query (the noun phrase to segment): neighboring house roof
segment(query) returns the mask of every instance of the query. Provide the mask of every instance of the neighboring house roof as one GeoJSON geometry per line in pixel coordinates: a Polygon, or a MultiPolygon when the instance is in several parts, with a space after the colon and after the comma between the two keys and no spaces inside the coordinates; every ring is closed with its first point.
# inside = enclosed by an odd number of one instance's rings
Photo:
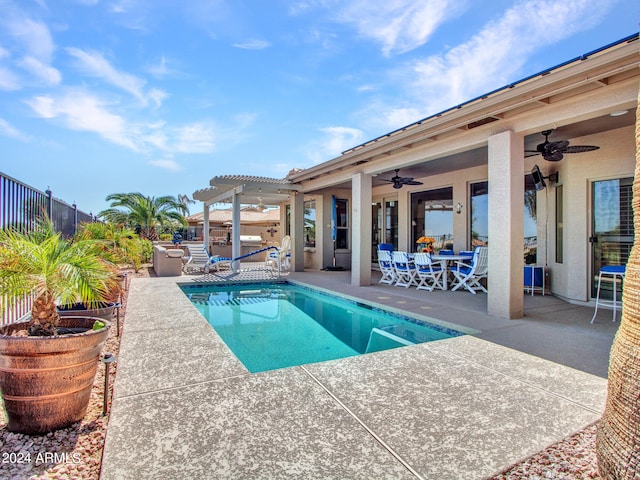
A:
{"type": "MultiPolygon", "coordinates": [[[[241,225],[272,225],[280,223],[280,209],[276,208],[262,211],[252,210],[242,210],[240,213],[240,221],[241,225]]],[[[210,225],[221,225],[226,223],[230,224],[232,220],[232,210],[228,209],[210,209],[209,218],[210,225]]],[[[187,220],[190,225],[199,224],[203,224],[203,212],[199,212],[188,217],[187,220]]]]}

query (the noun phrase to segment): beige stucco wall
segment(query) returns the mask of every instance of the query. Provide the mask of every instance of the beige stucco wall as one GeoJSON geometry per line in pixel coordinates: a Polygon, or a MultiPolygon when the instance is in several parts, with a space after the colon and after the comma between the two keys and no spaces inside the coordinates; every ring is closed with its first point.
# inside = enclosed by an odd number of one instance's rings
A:
{"type": "MultiPolygon", "coordinates": [[[[551,290],[555,294],[573,301],[584,302],[589,300],[589,281],[591,273],[591,246],[588,241],[591,231],[592,212],[591,203],[591,183],[595,181],[629,177],[633,177],[635,161],[634,127],[627,127],[602,134],[573,139],[572,144],[591,144],[600,146],[599,150],[580,154],[566,155],[562,161],[555,164],[542,161],[538,163],[545,174],[552,169],[558,171],[564,191],[564,261],[560,264],[555,262],[556,255],[555,244],[555,192],[553,187],[541,192],[538,197],[538,206],[544,203],[544,194],[548,195],[547,245],[548,249],[547,261],[551,271],[551,290]]],[[[539,225],[544,218],[539,214],[539,225]]]]}

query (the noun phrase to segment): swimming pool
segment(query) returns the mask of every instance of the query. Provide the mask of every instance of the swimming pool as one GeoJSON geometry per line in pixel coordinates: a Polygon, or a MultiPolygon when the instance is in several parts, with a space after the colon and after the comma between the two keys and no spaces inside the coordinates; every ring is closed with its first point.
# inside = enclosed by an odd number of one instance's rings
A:
{"type": "Polygon", "coordinates": [[[309,288],[286,282],[225,285],[195,285],[181,286],[182,290],[232,351],[251,373],[335,359],[458,336],[463,333],[438,325],[430,324],[369,305],[334,296],[309,288]]]}

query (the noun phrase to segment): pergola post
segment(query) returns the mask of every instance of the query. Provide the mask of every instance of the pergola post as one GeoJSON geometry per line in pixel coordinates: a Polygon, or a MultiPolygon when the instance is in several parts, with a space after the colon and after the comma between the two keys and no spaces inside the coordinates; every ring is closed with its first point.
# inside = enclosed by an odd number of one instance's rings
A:
{"type": "MultiPolygon", "coordinates": [[[[241,254],[240,236],[241,230],[241,220],[240,212],[241,206],[240,199],[241,193],[233,193],[232,206],[232,259],[238,258],[241,254]]],[[[240,266],[240,260],[236,260],[232,262],[232,267],[233,271],[238,271],[240,266]]]]}
{"type": "Polygon", "coordinates": [[[203,244],[205,249],[209,252],[209,239],[210,241],[209,234],[210,227],[209,212],[209,205],[205,202],[203,205],[203,244]]]}
{"type": "Polygon", "coordinates": [[[291,269],[299,272],[304,271],[304,195],[301,193],[293,193],[291,197],[291,253],[292,257],[291,260],[292,264],[291,269]]]}

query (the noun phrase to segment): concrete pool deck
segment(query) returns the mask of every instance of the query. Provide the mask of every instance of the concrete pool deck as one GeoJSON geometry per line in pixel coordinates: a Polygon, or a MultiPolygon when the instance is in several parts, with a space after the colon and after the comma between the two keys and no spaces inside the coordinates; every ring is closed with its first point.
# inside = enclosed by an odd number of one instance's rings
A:
{"type": "MultiPolygon", "coordinates": [[[[571,306],[551,297],[531,297],[528,319],[509,321],[481,314],[483,296],[449,291],[449,305],[440,304],[442,296],[387,286],[351,287],[339,272],[304,272],[291,278],[398,308],[477,329],[479,334],[332,361],[250,375],[175,284],[192,280],[188,277],[133,279],[131,283],[111,415],[104,452],[101,479],[233,479],[345,478],[352,479],[459,479],[487,477],[569,435],[598,419],[605,405],[606,379],[519,351],[497,343],[556,344],[566,337],[569,364],[579,360],[579,346],[591,345],[598,351],[607,347],[615,331],[609,316],[591,328],[578,322],[593,309],[571,306]],[[560,316],[560,327],[544,318],[560,316]]],[[[598,367],[586,369],[599,374],[598,367]]]]}

